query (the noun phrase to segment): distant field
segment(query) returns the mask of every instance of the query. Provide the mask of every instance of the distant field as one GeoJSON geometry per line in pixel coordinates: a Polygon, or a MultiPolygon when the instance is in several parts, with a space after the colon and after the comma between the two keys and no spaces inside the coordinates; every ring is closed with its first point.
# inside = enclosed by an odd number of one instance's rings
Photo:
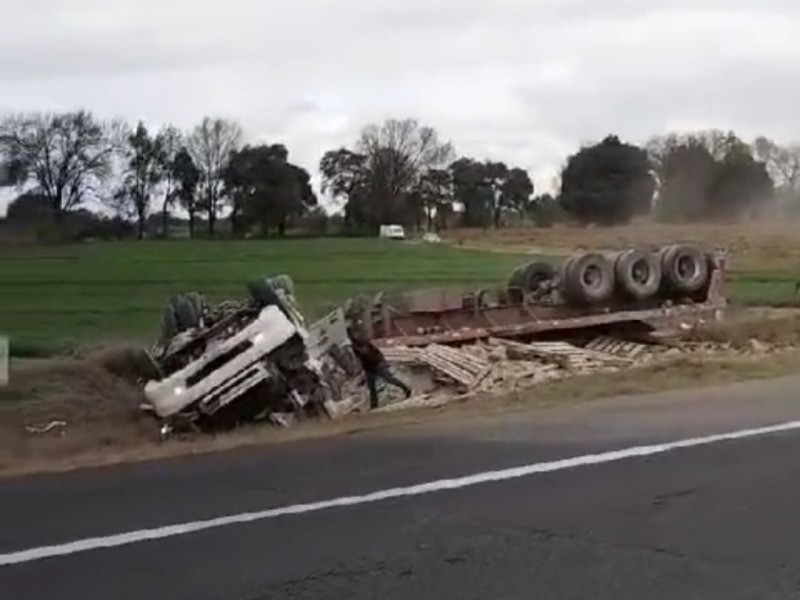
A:
{"type": "MultiPolygon", "coordinates": [[[[162,242],[89,244],[77,246],[0,248],[0,335],[11,335],[13,353],[22,355],[40,353],[84,343],[105,340],[152,340],[157,334],[161,308],[172,293],[196,290],[213,299],[244,297],[248,280],[285,272],[293,277],[303,308],[312,315],[358,292],[445,286],[472,287],[501,282],[519,262],[531,257],[520,244],[508,251],[498,252],[369,240],[324,239],[313,240],[218,242],[162,242]]],[[[793,272],[785,270],[760,271],[751,269],[735,274],[730,288],[735,299],[750,303],[790,304],[794,290],[793,272]]]]}
{"type": "Polygon", "coordinates": [[[248,280],[281,273],[292,275],[302,307],[311,315],[358,292],[446,285],[477,286],[503,280],[520,260],[517,256],[374,240],[327,239],[274,241],[109,243],[65,247],[0,249],[0,333],[12,336],[12,349],[23,353],[40,348],[50,348],[103,339],[151,340],[157,335],[161,308],[171,293],[196,290],[213,299],[245,297],[248,280]]]}
{"type": "Polygon", "coordinates": [[[523,253],[540,251],[546,248],[548,253],[567,254],[581,247],[593,249],[622,247],[641,244],[662,244],[680,242],[698,243],[708,247],[726,247],[731,253],[731,266],[737,270],[769,270],[800,274],[800,220],[780,221],[754,221],[735,224],[708,224],[674,225],[645,222],[626,226],[603,228],[582,228],[556,227],[545,229],[526,227],[504,229],[500,231],[461,230],[450,233],[452,239],[462,241],[465,246],[523,253]]]}

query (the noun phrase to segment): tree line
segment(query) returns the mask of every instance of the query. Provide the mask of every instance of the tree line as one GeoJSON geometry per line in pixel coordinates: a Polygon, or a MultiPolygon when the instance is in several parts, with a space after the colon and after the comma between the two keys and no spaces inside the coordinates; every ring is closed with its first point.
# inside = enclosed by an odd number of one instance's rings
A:
{"type": "MultiPolygon", "coordinates": [[[[762,136],[748,144],[734,133],[714,130],[654,137],[641,147],[612,136],[583,147],[565,160],[556,193],[537,194],[526,168],[484,158],[461,156],[434,128],[412,119],[390,119],[365,127],[352,145],[327,151],[320,160],[321,191],[338,204],[343,232],[374,234],[381,224],[401,224],[413,229],[441,230],[451,226],[500,228],[509,223],[530,220],[544,227],[560,221],[581,225],[616,225],[646,214],[663,221],[678,222],[738,218],[773,209],[777,203],[785,207],[800,205],[800,147],[780,145],[762,136]]],[[[197,222],[202,221],[205,236],[216,236],[219,222],[225,220],[229,236],[280,235],[298,227],[324,231],[329,218],[320,205],[307,170],[291,162],[288,148],[281,144],[244,144],[242,127],[233,120],[208,117],[186,132],[170,125],[151,132],[142,121],[132,127],[121,121],[102,121],[88,111],[10,115],[0,119],[0,185],[17,187],[21,194],[8,208],[7,220],[45,219],[58,228],[90,201],[101,203],[113,212],[113,221],[127,226],[141,239],[155,217],[164,236],[176,214],[185,215],[191,237],[198,233],[197,222]]]]}
{"type": "Polygon", "coordinates": [[[502,227],[505,223],[531,220],[543,227],[559,221],[576,225],[608,226],[628,223],[636,217],[649,215],[661,221],[684,222],[738,218],[775,210],[800,207],[800,145],[781,146],[763,136],[748,144],[734,133],[712,130],[652,137],[644,147],[622,141],[614,134],[597,143],[586,145],[568,158],[560,172],[558,193],[535,194],[534,184],[525,168],[469,157],[456,157],[451,144],[440,141],[435,131],[412,120],[388,121],[379,127],[368,126],[352,149],[342,148],[326,152],[320,165],[324,190],[343,200],[346,223],[373,228],[385,222],[440,229],[453,222],[461,227],[502,227]]]}
{"type": "Polygon", "coordinates": [[[0,160],[4,166],[2,184],[25,190],[8,208],[7,219],[31,218],[51,220],[57,226],[88,201],[98,202],[111,210],[118,222],[135,223],[137,237],[142,238],[149,218],[155,213],[160,214],[162,235],[167,235],[171,214],[180,209],[187,216],[190,236],[195,236],[197,217],[202,217],[209,237],[215,236],[218,221],[224,214],[230,225],[232,234],[238,236],[255,228],[266,234],[273,230],[284,233],[294,219],[305,214],[318,204],[309,173],[289,160],[289,151],[281,144],[242,144],[243,129],[232,120],[207,117],[190,131],[184,132],[170,125],[151,133],[142,121],[132,128],[120,121],[101,121],[85,110],[60,114],[26,114],[7,117],[0,122],[0,160]]]}

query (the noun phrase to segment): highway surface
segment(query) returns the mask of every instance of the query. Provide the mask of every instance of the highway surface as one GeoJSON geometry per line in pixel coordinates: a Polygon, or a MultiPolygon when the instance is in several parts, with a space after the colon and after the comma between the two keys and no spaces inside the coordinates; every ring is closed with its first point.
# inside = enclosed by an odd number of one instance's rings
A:
{"type": "Polygon", "coordinates": [[[0,598],[12,600],[136,600],[424,599],[745,599],[800,598],[800,377],[708,390],[609,400],[544,411],[467,420],[154,463],[0,481],[0,598]]]}

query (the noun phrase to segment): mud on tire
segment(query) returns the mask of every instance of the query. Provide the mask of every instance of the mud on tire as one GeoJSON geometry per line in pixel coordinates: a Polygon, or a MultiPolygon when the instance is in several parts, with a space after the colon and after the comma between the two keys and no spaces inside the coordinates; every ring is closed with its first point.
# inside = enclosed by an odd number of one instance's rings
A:
{"type": "Polygon", "coordinates": [[[616,257],[614,264],[615,277],[618,290],[625,298],[639,301],[651,298],[657,294],[662,284],[662,266],[659,257],[648,251],[639,249],[630,249],[619,253],[616,257]]]}
{"type": "Polygon", "coordinates": [[[663,274],[663,280],[665,285],[670,291],[685,294],[693,294],[701,290],[708,282],[710,270],[708,258],[706,254],[696,247],[691,245],[678,244],[662,248],[659,253],[663,274]]]}
{"type": "Polygon", "coordinates": [[[576,255],[566,261],[563,268],[562,283],[562,292],[566,300],[571,303],[584,304],[598,304],[606,302],[613,296],[615,286],[614,267],[611,261],[602,254],[590,252],[576,255]]]}

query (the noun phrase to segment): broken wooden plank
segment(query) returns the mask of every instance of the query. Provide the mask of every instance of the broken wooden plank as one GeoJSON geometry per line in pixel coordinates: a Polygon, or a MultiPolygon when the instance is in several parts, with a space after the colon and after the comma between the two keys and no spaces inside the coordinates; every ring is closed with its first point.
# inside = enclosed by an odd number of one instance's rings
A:
{"type": "Polygon", "coordinates": [[[395,347],[385,347],[382,352],[387,361],[391,363],[402,364],[418,364],[422,362],[421,354],[423,350],[419,348],[412,348],[401,346],[395,347]]]}
{"type": "Polygon", "coordinates": [[[508,358],[512,360],[529,361],[536,361],[554,364],[562,368],[570,368],[570,362],[569,357],[564,355],[545,351],[530,344],[525,344],[509,340],[492,338],[489,342],[505,347],[508,358]]]}
{"type": "Polygon", "coordinates": [[[475,376],[470,372],[451,362],[445,358],[437,354],[435,348],[429,346],[422,354],[422,360],[433,368],[441,372],[462,385],[469,386],[473,383],[475,376]]]}

